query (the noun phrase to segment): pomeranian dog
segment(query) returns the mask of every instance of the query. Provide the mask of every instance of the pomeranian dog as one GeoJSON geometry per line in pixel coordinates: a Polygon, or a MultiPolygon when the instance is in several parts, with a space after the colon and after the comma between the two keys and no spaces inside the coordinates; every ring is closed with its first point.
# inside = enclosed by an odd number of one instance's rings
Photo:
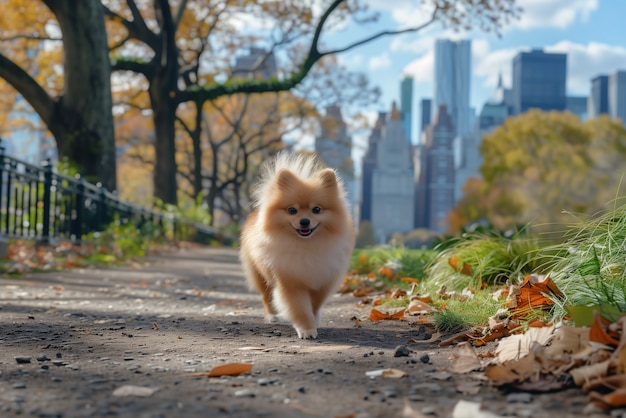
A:
{"type": "Polygon", "coordinates": [[[348,270],[355,239],[354,230],[342,181],[332,169],[325,168],[316,157],[282,152],[273,159],[266,162],[261,169],[260,177],[252,196],[253,210],[242,228],[240,244],[240,257],[249,286],[260,292],[266,313],[266,320],[271,323],[277,315],[291,321],[300,339],[317,338],[321,307],[330,295],[336,292],[348,270]]]}

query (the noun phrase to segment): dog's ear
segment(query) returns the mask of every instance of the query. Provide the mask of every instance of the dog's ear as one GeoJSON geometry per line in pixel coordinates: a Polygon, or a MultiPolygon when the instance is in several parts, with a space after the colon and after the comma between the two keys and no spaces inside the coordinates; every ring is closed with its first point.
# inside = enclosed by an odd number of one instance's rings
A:
{"type": "Polygon", "coordinates": [[[280,190],[284,190],[288,189],[297,183],[297,177],[290,171],[286,169],[281,169],[277,172],[275,181],[277,186],[280,190]]]}
{"type": "Polygon", "coordinates": [[[332,189],[337,188],[337,179],[334,170],[330,169],[324,169],[316,176],[321,187],[326,188],[332,189]]]}

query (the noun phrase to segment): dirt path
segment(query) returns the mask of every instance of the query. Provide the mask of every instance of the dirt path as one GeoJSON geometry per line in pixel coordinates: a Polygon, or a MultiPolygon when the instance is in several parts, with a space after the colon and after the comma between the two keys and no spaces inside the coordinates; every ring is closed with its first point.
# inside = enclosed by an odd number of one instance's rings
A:
{"type": "Polygon", "coordinates": [[[525,393],[505,394],[491,389],[478,373],[458,375],[448,372],[454,348],[440,348],[434,343],[410,343],[428,337],[427,330],[397,321],[371,322],[354,318],[366,318],[369,312],[356,307],[356,299],[351,296],[334,296],[323,313],[319,340],[302,342],[287,323],[264,324],[260,298],[246,289],[234,249],[191,249],[149,258],[145,265],[128,268],[74,270],[57,273],[31,274],[19,279],[0,277],[0,417],[26,416],[45,417],[317,417],[480,417],[484,416],[553,417],[580,417],[587,397],[578,390],[541,395],[525,393]],[[196,377],[193,373],[206,373],[214,367],[231,363],[252,363],[252,372],[232,377],[196,377]],[[388,368],[400,369],[408,375],[401,378],[367,377],[366,372],[388,368]],[[486,411],[471,412],[479,403],[486,411]]]}

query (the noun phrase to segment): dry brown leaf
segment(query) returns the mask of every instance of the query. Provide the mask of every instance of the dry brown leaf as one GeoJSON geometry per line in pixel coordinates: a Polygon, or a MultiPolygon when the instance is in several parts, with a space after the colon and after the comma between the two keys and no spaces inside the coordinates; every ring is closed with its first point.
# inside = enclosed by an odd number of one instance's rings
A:
{"type": "Polygon", "coordinates": [[[596,405],[604,409],[620,407],[626,405],[626,388],[621,388],[605,395],[602,395],[596,392],[591,392],[589,396],[590,401],[596,405]]]}
{"type": "Polygon", "coordinates": [[[436,310],[433,307],[427,303],[416,299],[411,301],[408,306],[406,310],[408,314],[414,315],[430,313],[436,310]]]}
{"type": "Polygon", "coordinates": [[[516,360],[527,355],[535,343],[544,346],[549,342],[553,335],[554,327],[550,327],[534,328],[530,328],[523,334],[512,335],[501,339],[496,350],[499,360],[502,362],[510,360],[516,360]]]}
{"type": "Polygon", "coordinates": [[[448,369],[449,372],[460,374],[464,374],[481,368],[481,363],[471,346],[468,342],[464,342],[457,345],[454,355],[455,355],[455,360],[452,365],[448,369]]]}
{"type": "Polygon", "coordinates": [[[429,339],[425,340],[416,340],[412,338],[409,341],[409,342],[418,344],[423,343],[429,343],[434,342],[440,339],[441,337],[441,333],[437,332],[438,333],[433,333],[429,339]]]}
{"type": "Polygon", "coordinates": [[[405,314],[405,309],[403,308],[395,312],[391,313],[385,313],[378,310],[379,309],[372,308],[369,318],[371,321],[376,322],[382,320],[399,320],[404,318],[405,314]]]}
{"type": "Polygon", "coordinates": [[[589,328],[571,327],[573,326],[565,325],[555,331],[551,344],[546,348],[546,352],[550,355],[555,356],[559,356],[565,354],[575,354],[581,352],[589,346],[589,328]]]}
{"type": "Polygon", "coordinates": [[[501,364],[495,364],[487,366],[484,373],[487,378],[496,386],[522,382],[536,375],[536,365],[534,353],[531,351],[528,355],[518,360],[513,360],[505,362],[501,364]]]}
{"type": "Polygon", "coordinates": [[[599,363],[592,364],[586,365],[570,370],[570,374],[572,377],[576,385],[583,386],[587,382],[591,380],[601,378],[607,376],[608,370],[610,363],[610,359],[599,363]]]}

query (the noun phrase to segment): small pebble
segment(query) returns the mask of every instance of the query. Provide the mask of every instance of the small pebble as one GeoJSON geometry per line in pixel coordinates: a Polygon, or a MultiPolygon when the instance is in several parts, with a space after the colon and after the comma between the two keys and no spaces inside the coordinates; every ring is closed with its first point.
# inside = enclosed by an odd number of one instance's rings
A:
{"type": "Polygon", "coordinates": [[[18,364],[24,364],[31,363],[31,357],[25,356],[17,356],[16,355],[15,360],[17,363],[18,364]]]}
{"type": "Polygon", "coordinates": [[[403,345],[401,345],[395,348],[394,357],[400,357],[409,356],[410,354],[410,350],[407,346],[403,345]]]}
{"type": "Polygon", "coordinates": [[[524,392],[520,392],[518,393],[511,393],[507,395],[507,402],[510,403],[530,403],[534,400],[532,394],[524,392]]]}
{"type": "Polygon", "coordinates": [[[425,364],[428,364],[430,360],[429,355],[427,354],[425,354],[420,357],[420,361],[425,364]]]}
{"type": "Polygon", "coordinates": [[[235,391],[234,396],[237,397],[255,397],[256,395],[257,394],[253,391],[249,389],[241,389],[243,390],[239,390],[235,391]]]}

